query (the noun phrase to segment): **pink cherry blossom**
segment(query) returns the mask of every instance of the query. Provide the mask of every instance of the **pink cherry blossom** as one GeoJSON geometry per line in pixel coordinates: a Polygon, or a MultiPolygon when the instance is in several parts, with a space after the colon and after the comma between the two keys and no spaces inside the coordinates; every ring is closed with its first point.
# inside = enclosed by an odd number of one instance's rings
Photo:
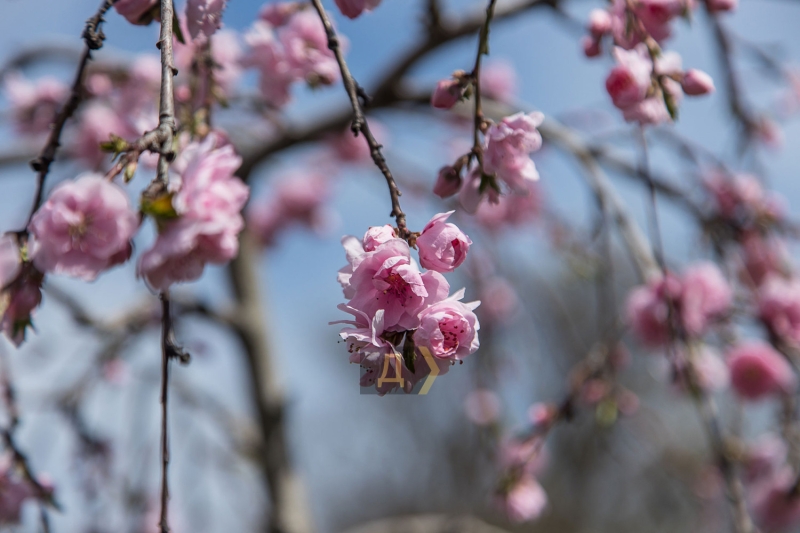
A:
{"type": "Polygon", "coordinates": [[[626,311],[627,321],[634,332],[644,344],[651,346],[659,346],[665,344],[670,339],[668,323],[670,308],[669,301],[676,302],[681,292],[681,284],[678,278],[670,274],[666,282],[660,277],[652,280],[645,285],[633,289],[627,298],[626,311]]]}
{"type": "Polygon", "coordinates": [[[520,302],[516,291],[506,279],[499,277],[494,277],[481,284],[479,296],[481,302],[480,313],[481,319],[496,324],[501,324],[508,321],[514,314],[518,310],[520,302]]]}
{"type": "Polygon", "coordinates": [[[748,285],[759,286],[772,275],[779,275],[788,273],[788,253],[783,242],[773,236],[762,236],[757,231],[745,232],[741,239],[742,267],[743,265],[742,277],[748,285]]]}
{"type": "Polygon", "coordinates": [[[335,0],[336,4],[339,8],[343,15],[351,19],[355,19],[356,18],[366,11],[370,11],[375,8],[380,4],[381,0],[335,0]]]}
{"type": "Polygon", "coordinates": [[[638,45],[635,49],[627,50],[615,46],[614,54],[617,64],[612,70],[606,80],[606,88],[615,106],[619,108],[624,109],[639,103],[644,100],[652,84],[651,75],[653,67],[645,45],[638,45]]]}
{"type": "Polygon", "coordinates": [[[259,87],[262,95],[268,104],[276,107],[280,107],[288,103],[291,97],[290,92],[290,86],[295,80],[295,74],[288,61],[282,45],[278,40],[271,25],[263,20],[257,20],[245,34],[244,39],[249,49],[242,61],[245,66],[258,68],[260,74],[259,81],[259,87]]]}
{"type": "Polygon", "coordinates": [[[682,278],[683,284],[682,293],[680,301],[680,314],[683,325],[689,335],[698,336],[703,334],[711,321],[721,316],[730,308],[733,298],[732,292],[727,282],[717,266],[708,262],[701,262],[686,269],[682,278]]]}
{"type": "Polygon", "coordinates": [[[480,204],[476,213],[476,219],[482,226],[491,231],[496,232],[506,229],[520,226],[538,219],[541,215],[543,206],[542,193],[537,182],[526,182],[527,194],[511,194],[501,195],[496,203],[484,202],[480,204]]]}
{"type": "Polygon", "coordinates": [[[492,125],[486,133],[487,142],[484,157],[484,169],[489,173],[496,173],[498,178],[506,183],[512,191],[526,194],[526,182],[538,180],[539,176],[534,163],[530,157],[530,153],[539,150],[542,144],[542,139],[537,127],[544,121],[544,115],[538,112],[534,112],[527,114],[521,112],[504,118],[500,123],[492,125]]]}
{"type": "Polygon", "coordinates": [[[188,0],[186,6],[186,22],[189,32],[193,40],[200,42],[204,41],[213,35],[222,26],[222,13],[226,5],[227,0],[188,0]]]}
{"type": "Polygon", "coordinates": [[[9,234],[5,234],[0,237],[0,289],[5,287],[15,280],[19,273],[21,268],[21,263],[20,252],[17,239],[14,235],[9,234]]]}
{"type": "Polygon", "coordinates": [[[503,60],[496,60],[487,63],[482,67],[480,78],[481,92],[482,96],[505,103],[511,103],[514,99],[517,93],[518,83],[516,71],[510,62],[503,60]]]}
{"type": "Polygon", "coordinates": [[[732,386],[738,395],[747,400],[758,400],[774,394],[791,392],[796,385],[796,381],[793,370],[784,357],[770,346],[760,341],[749,341],[730,350],[727,354],[727,362],[730,373],[732,386]]]}
{"type": "Polygon", "coordinates": [[[486,426],[494,423],[498,420],[501,410],[501,406],[500,399],[494,391],[487,389],[477,389],[470,392],[467,396],[464,402],[464,406],[467,417],[471,422],[479,426],[486,426]]]}
{"type": "Polygon", "coordinates": [[[434,108],[441,109],[450,109],[458,103],[462,96],[464,91],[459,81],[455,79],[447,79],[438,82],[431,97],[431,104],[434,108]]]}
{"type": "Polygon", "coordinates": [[[23,505],[27,500],[34,498],[36,494],[31,484],[20,478],[14,472],[13,463],[10,457],[4,457],[0,466],[0,524],[7,525],[16,524],[20,524],[23,505]]]}
{"type": "Polygon", "coordinates": [[[364,251],[369,252],[373,251],[381,245],[393,239],[398,238],[393,227],[389,225],[385,225],[383,226],[374,226],[369,228],[363,239],[363,245],[364,251]]]}
{"type": "MultiPolygon", "coordinates": [[[[312,86],[332,84],[338,80],[340,75],[339,68],[332,51],[328,47],[327,35],[321,21],[313,10],[302,10],[289,19],[288,24],[278,29],[278,37],[284,49],[286,60],[295,78],[305,80],[312,86]]],[[[341,41],[340,46],[346,47],[346,42],[341,41]]]]}
{"type": "Polygon", "coordinates": [[[294,225],[300,225],[320,233],[326,229],[330,217],[325,207],[325,203],[330,195],[329,178],[321,173],[309,172],[293,172],[282,177],[271,192],[251,202],[247,214],[248,224],[264,247],[275,244],[279,235],[294,225]]]}
{"type": "Polygon", "coordinates": [[[539,517],[547,506],[547,495],[539,483],[532,476],[523,475],[502,493],[497,496],[495,501],[498,508],[502,510],[511,522],[518,523],[527,522],[539,517]]]}
{"type": "Polygon", "coordinates": [[[218,145],[222,142],[217,135],[209,135],[202,144],[195,143],[188,146],[174,164],[172,168],[181,174],[172,181],[179,188],[173,198],[173,206],[179,217],[163,225],[154,245],[141,256],[138,267],[138,272],[153,290],[165,290],[174,283],[199,279],[207,263],[222,264],[234,258],[238,252],[238,233],[244,228],[244,221],[240,213],[249,195],[249,188],[233,175],[241,163],[241,159],[229,144],[218,145]]]}
{"type": "Polygon", "coordinates": [[[465,290],[461,289],[451,296],[424,309],[419,316],[419,326],[413,336],[415,343],[418,347],[426,347],[434,357],[455,361],[462,360],[479,349],[478,332],[480,325],[476,316],[472,311],[480,305],[479,301],[467,303],[460,302],[464,295],[465,290]]]}
{"type": "Polygon", "coordinates": [[[13,72],[5,75],[4,89],[10,105],[15,127],[19,132],[28,135],[35,135],[47,133],[58,111],[65,103],[68,97],[69,91],[68,87],[58,79],[50,77],[44,77],[32,82],[26,79],[19,73],[13,72]]]}
{"type": "Polygon", "coordinates": [[[86,164],[94,169],[98,169],[106,159],[108,154],[104,153],[100,148],[100,144],[109,141],[112,134],[122,138],[130,138],[135,137],[137,133],[131,127],[116,111],[104,103],[98,101],[89,103],[81,114],[74,140],[70,148],[72,152],[86,164]]]}
{"type": "Polygon", "coordinates": [[[706,73],[697,69],[688,69],[685,73],[681,82],[681,86],[685,94],[690,95],[703,95],[713,93],[715,90],[713,79],[706,73]]]}
{"type": "Polygon", "coordinates": [[[754,517],[759,526],[769,531],[786,531],[800,522],[800,496],[793,494],[792,489],[797,476],[789,469],[784,468],[769,479],[756,485],[750,492],[752,509],[754,517]]]}
{"type": "Polygon", "coordinates": [[[71,275],[87,280],[94,280],[99,273],[127,260],[131,253],[130,240],[138,228],[138,217],[132,208],[125,192],[119,187],[107,181],[100,174],[85,174],[72,181],[63,183],[56,187],[48,199],[37,211],[33,217],[29,228],[33,236],[30,254],[34,264],[40,271],[71,275]]]}
{"type": "Polygon", "coordinates": [[[434,185],[433,192],[442,199],[455,195],[459,190],[462,183],[462,179],[459,173],[454,167],[448,165],[441,168],[438,173],[436,181],[434,185]]]}
{"type": "Polygon", "coordinates": [[[584,36],[581,40],[581,46],[585,56],[589,58],[597,57],[601,55],[602,51],[602,44],[600,39],[595,37],[589,36],[584,36]]]}
{"type": "Polygon", "coordinates": [[[601,37],[612,30],[612,18],[608,11],[604,9],[595,8],[589,13],[588,31],[595,37],[601,37]]]}
{"type": "Polygon", "coordinates": [[[285,25],[291,17],[293,15],[298,11],[303,8],[303,4],[299,2],[279,2],[281,3],[269,4],[264,5],[259,12],[259,18],[267,22],[275,27],[285,25]]]}
{"type": "Polygon", "coordinates": [[[159,5],[159,0],[118,0],[114,5],[117,12],[128,20],[131,24],[148,24],[152,21],[148,14],[159,5]]]}
{"type": "Polygon", "coordinates": [[[421,274],[416,265],[411,261],[408,244],[400,239],[391,239],[371,252],[366,252],[356,258],[352,264],[352,274],[348,281],[348,288],[352,288],[351,306],[364,312],[371,317],[380,309],[385,310],[385,327],[387,331],[402,331],[415,328],[419,323],[418,315],[430,295],[424,279],[438,280],[431,277],[432,273],[421,274]]]}
{"type": "Polygon", "coordinates": [[[777,276],[771,276],[763,284],[758,293],[758,301],[759,315],[761,319],[775,335],[796,343],[800,343],[800,281],[793,279],[788,280],[777,276]]]}
{"type": "Polygon", "coordinates": [[[420,264],[425,268],[439,272],[451,272],[461,265],[465,259],[472,242],[455,224],[445,222],[455,211],[451,211],[435,215],[424,228],[416,242],[419,252],[420,264]]]}
{"type": "MultiPolygon", "coordinates": [[[[350,163],[372,163],[372,158],[369,146],[363,134],[355,135],[349,127],[340,133],[332,135],[328,138],[328,142],[333,151],[334,156],[340,161],[350,163]]],[[[376,120],[371,119],[369,124],[372,134],[381,145],[386,145],[389,136],[385,127],[376,120]]]]}

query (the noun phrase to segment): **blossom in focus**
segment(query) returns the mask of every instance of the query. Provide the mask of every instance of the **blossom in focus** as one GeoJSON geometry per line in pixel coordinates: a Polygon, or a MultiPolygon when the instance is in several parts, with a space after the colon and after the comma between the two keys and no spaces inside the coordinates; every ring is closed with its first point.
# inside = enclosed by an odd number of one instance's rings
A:
{"type": "Polygon", "coordinates": [[[335,0],[336,4],[339,8],[343,15],[351,19],[355,19],[356,18],[366,11],[370,11],[375,8],[380,4],[381,0],[335,0]]]}
{"type": "Polygon", "coordinates": [[[393,227],[389,225],[385,225],[383,226],[373,226],[368,229],[363,239],[363,245],[364,251],[369,252],[373,251],[383,244],[398,237],[393,227]]]}
{"type": "Polygon", "coordinates": [[[241,164],[241,159],[229,144],[218,145],[220,138],[215,135],[208,135],[202,144],[194,143],[187,147],[172,167],[179,173],[174,182],[178,188],[171,202],[178,218],[165,220],[153,246],[140,257],[138,272],[153,290],[165,290],[173,283],[191,281],[200,277],[207,263],[222,264],[234,258],[238,252],[238,235],[245,225],[240,213],[249,195],[249,188],[233,174],[241,164]]]}
{"type": "Polygon", "coordinates": [[[538,180],[539,176],[534,163],[529,154],[540,149],[543,140],[537,128],[544,121],[544,114],[537,112],[526,114],[521,112],[504,118],[500,123],[490,126],[486,134],[486,145],[484,155],[484,168],[487,173],[496,173],[497,177],[506,183],[512,191],[523,194],[527,193],[526,182],[538,180]]]}
{"type": "Polygon", "coordinates": [[[787,279],[777,276],[771,276],[763,284],[758,292],[758,303],[759,315],[761,319],[775,335],[795,343],[800,343],[800,281],[793,279],[787,279]]]}
{"type": "Polygon", "coordinates": [[[21,133],[31,135],[43,134],[48,132],[57,112],[66,101],[69,93],[68,87],[59,80],[49,77],[44,77],[33,82],[26,79],[19,73],[12,72],[6,75],[4,89],[10,105],[15,127],[21,133]]]}
{"type": "Polygon", "coordinates": [[[117,12],[128,20],[131,24],[141,24],[146,25],[150,23],[153,19],[151,14],[160,4],[159,0],[117,0],[114,6],[117,12]]]}
{"type": "Polygon", "coordinates": [[[420,264],[425,268],[439,272],[451,272],[461,265],[465,259],[472,242],[469,237],[465,234],[454,224],[446,222],[454,211],[436,214],[427,224],[416,241],[419,253],[420,264]]]}
{"type": "Polygon", "coordinates": [[[419,325],[413,336],[415,343],[417,347],[426,347],[434,357],[454,361],[460,361],[479,349],[478,331],[481,327],[473,311],[481,304],[477,301],[464,304],[460,301],[464,295],[464,288],[451,296],[424,309],[419,316],[419,325]]]}
{"type": "Polygon", "coordinates": [[[270,193],[253,201],[248,208],[247,215],[248,224],[263,246],[270,246],[277,242],[278,235],[293,225],[300,225],[318,232],[323,232],[330,217],[325,207],[325,203],[329,196],[329,179],[324,175],[314,172],[293,172],[283,177],[270,193]]]}
{"type": "Polygon", "coordinates": [[[226,5],[227,0],[188,0],[186,6],[186,22],[190,35],[192,39],[199,42],[204,41],[211,37],[222,26],[222,13],[226,5]]]}
{"type": "Polygon", "coordinates": [[[758,341],[749,341],[733,348],[726,355],[732,386],[738,395],[747,400],[758,400],[774,394],[791,392],[796,384],[796,379],[792,368],[782,355],[766,343],[758,341]]]}
{"type": "Polygon", "coordinates": [[[68,275],[92,281],[103,271],[129,259],[132,250],[130,241],[138,227],[138,216],[132,208],[124,190],[106,180],[100,174],[85,174],[72,181],[63,183],[54,189],[47,201],[36,211],[29,227],[33,240],[30,249],[30,255],[34,264],[40,271],[68,275]]]}

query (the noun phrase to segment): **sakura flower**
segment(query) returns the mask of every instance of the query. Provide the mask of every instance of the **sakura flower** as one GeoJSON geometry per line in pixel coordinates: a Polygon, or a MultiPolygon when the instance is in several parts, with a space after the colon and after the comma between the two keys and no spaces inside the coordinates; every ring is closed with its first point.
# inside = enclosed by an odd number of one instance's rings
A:
{"type": "Polygon", "coordinates": [[[775,237],[763,237],[757,232],[745,232],[741,240],[742,266],[742,277],[746,283],[758,287],[769,277],[787,273],[788,253],[783,242],[775,237]]]}
{"type": "Polygon", "coordinates": [[[242,61],[246,67],[255,67],[260,71],[259,86],[262,95],[268,104],[277,107],[285,105],[290,99],[290,86],[295,80],[295,74],[288,61],[282,45],[278,40],[271,25],[263,20],[257,20],[245,34],[244,39],[249,49],[242,61]]]}
{"type": "Polygon", "coordinates": [[[517,92],[518,81],[515,69],[511,63],[503,60],[496,60],[487,63],[481,70],[480,79],[481,91],[482,95],[499,102],[508,103],[512,102],[517,92]]]}
{"type": "Polygon", "coordinates": [[[114,5],[117,12],[128,20],[131,24],[140,24],[147,25],[153,20],[152,12],[160,5],[158,0],[118,0],[114,5]]]}
{"type": "Polygon", "coordinates": [[[589,15],[588,29],[593,37],[601,37],[612,30],[612,18],[608,11],[604,9],[594,8],[589,15]]]}
{"type": "Polygon", "coordinates": [[[425,268],[439,272],[451,272],[461,265],[465,259],[472,242],[455,224],[445,222],[455,211],[448,211],[434,216],[424,228],[416,242],[419,252],[420,264],[425,268]]]}
{"type": "Polygon", "coordinates": [[[790,469],[783,469],[767,480],[759,484],[751,490],[751,503],[755,520],[762,527],[769,531],[786,530],[800,522],[800,496],[793,494],[793,487],[796,477],[790,469]]]}
{"type": "Polygon", "coordinates": [[[715,13],[731,11],[735,10],[738,6],[738,0],[706,0],[706,7],[710,12],[715,13]]]}
{"type": "Polygon", "coordinates": [[[496,203],[484,202],[480,204],[476,213],[476,219],[482,226],[491,231],[496,232],[509,228],[521,226],[539,218],[542,211],[542,193],[536,182],[526,182],[526,193],[508,194],[500,196],[496,203]]]}
{"type": "Polygon", "coordinates": [[[459,81],[455,79],[449,79],[447,80],[442,80],[438,82],[431,97],[431,104],[434,108],[441,109],[450,109],[457,104],[463,95],[464,89],[459,81]]]}
{"type": "Polygon", "coordinates": [[[497,177],[506,183],[512,191],[524,194],[526,181],[536,181],[539,177],[534,163],[529,156],[530,152],[538,151],[542,144],[542,139],[537,127],[544,121],[544,115],[537,112],[526,114],[521,112],[504,118],[500,123],[491,126],[486,133],[487,142],[484,157],[484,168],[487,173],[496,173],[497,177]]]}
{"type": "Polygon", "coordinates": [[[11,109],[16,129],[23,134],[34,135],[47,133],[59,109],[66,102],[69,91],[68,87],[60,81],[51,77],[44,77],[33,83],[17,73],[10,73],[5,76],[5,90],[11,109]]]}
{"type": "Polygon", "coordinates": [[[298,11],[303,9],[303,4],[299,2],[281,2],[277,3],[264,5],[259,12],[259,18],[267,22],[273,26],[277,27],[285,25],[291,17],[293,15],[298,11]]]}
{"type": "Polygon", "coordinates": [[[747,400],[758,400],[774,394],[791,392],[797,383],[792,369],[788,362],[776,351],[770,346],[759,341],[750,341],[734,348],[727,353],[727,362],[730,373],[732,386],[738,395],[747,400]]]}
{"type": "Polygon", "coordinates": [[[107,154],[100,150],[100,143],[108,142],[112,134],[124,138],[133,137],[137,134],[124,119],[111,107],[98,101],[88,104],[81,114],[74,141],[70,147],[71,151],[86,164],[94,169],[98,169],[106,159],[107,154]]]}
{"type": "MultiPolygon", "coordinates": [[[[329,145],[332,149],[335,157],[343,162],[352,163],[357,163],[372,162],[372,157],[370,148],[363,134],[355,135],[349,127],[340,133],[332,135],[328,140],[329,145]]],[[[385,145],[388,138],[388,132],[377,120],[370,120],[370,130],[373,135],[380,144],[385,145]]]]}
{"type": "Polygon", "coordinates": [[[465,290],[461,289],[451,296],[424,309],[419,316],[419,326],[413,336],[416,346],[428,348],[433,356],[442,359],[453,361],[462,360],[467,356],[475,352],[479,347],[478,331],[481,327],[473,311],[480,305],[479,301],[464,304],[460,301],[464,295],[465,290]]]}
{"type": "Polygon", "coordinates": [[[127,260],[131,253],[130,240],[138,228],[138,217],[131,207],[128,197],[121,188],[107,181],[100,174],[85,174],[72,181],[63,183],[54,189],[49,198],[34,214],[29,228],[33,237],[30,254],[34,264],[40,271],[64,274],[88,280],[94,280],[99,273],[127,260]]]}
{"type": "Polygon", "coordinates": [[[652,62],[644,45],[640,45],[630,51],[615,46],[614,54],[617,64],[612,70],[606,80],[606,88],[616,107],[623,109],[642,102],[645,98],[651,85],[652,62]]]}
{"type": "Polygon", "coordinates": [[[327,35],[321,21],[313,10],[303,10],[291,17],[286,25],[279,29],[278,37],[284,49],[286,60],[295,77],[306,81],[310,86],[328,85],[337,81],[340,75],[339,68],[333,53],[328,47],[327,35]]]}
{"type": "Polygon", "coordinates": [[[381,0],[335,0],[336,4],[339,8],[343,15],[351,19],[355,19],[356,18],[366,11],[370,11],[375,8],[380,4],[381,0]]]}
{"type": "Polygon", "coordinates": [[[244,228],[244,221],[240,213],[249,195],[249,188],[233,175],[241,163],[241,159],[235,153],[231,145],[217,146],[220,140],[216,135],[209,135],[203,143],[189,145],[173,166],[180,174],[179,179],[174,180],[179,189],[173,198],[173,206],[178,218],[164,222],[154,245],[141,256],[138,267],[138,272],[153,290],[164,290],[174,283],[199,279],[207,263],[222,264],[234,258],[238,252],[238,233],[244,228]]]}
{"type": "Polygon", "coordinates": [[[188,0],[186,6],[186,22],[192,39],[199,42],[204,41],[213,35],[222,26],[222,11],[224,10],[227,0],[188,0]]]}
{"type": "Polygon", "coordinates": [[[364,253],[353,265],[352,276],[348,279],[353,294],[350,306],[365,312],[370,318],[380,309],[385,310],[385,326],[388,331],[402,331],[415,328],[420,320],[416,316],[422,309],[429,293],[425,283],[425,279],[437,280],[432,277],[432,273],[421,274],[415,264],[411,261],[408,244],[400,239],[392,239],[370,252],[364,253]]]}
{"type": "Polygon", "coordinates": [[[481,284],[480,293],[480,297],[481,305],[479,314],[481,318],[496,324],[502,324],[510,319],[519,307],[519,298],[515,290],[508,281],[500,277],[494,277],[481,284]]]}
{"type": "Polygon", "coordinates": [[[277,241],[278,235],[293,225],[300,225],[319,232],[325,229],[329,217],[324,205],[330,194],[328,177],[321,174],[312,172],[293,172],[283,177],[270,194],[263,196],[250,204],[247,214],[248,223],[263,246],[271,246],[277,241]]]}
{"type": "Polygon", "coordinates": [[[385,225],[383,226],[374,226],[369,228],[363,239],[363,246],[365,251],[369,252],[373,251],[381,245],[393,239],[398,238],[393,227],[389,225],[385,225]]]}
{"type": "Polygon", "coordinates": [[[669,324],[670,302],[676,302],[681,293],[681,287],[680,280],[673,275],[668,275],[666,281],[660,277],[650,281],[646,285],[635,288],[628,296],[626,307],[627,320],[632,329],[644,344],[651,346],[659,346],[667,343],[670,337],[669,324]]]}
{"type": "Polygon", "coordinates": [[[496,496],[495,502],[498,508],[503,511],[511,522],[520,523],[534,520],[542,514],[547,504],[547,495],[539,483],[532,476],[523,475],[503,491],[496,496]]]}
{"type": "Polygon", "coordinates": [[[699,336],[706,330],[710,322],[724,314],[730,308],[733,298],[732,291],[719,269],[713,263],[703,262],[687,268],[683,276],[683,291],[680,302],[680,313],[683,325],[686,330],[690,335],[699,336]]]}
{"type": "Polygon", "coordinates": [[[465,399],[464,406],[467,417],[473,423],[479,426],[486,426],[496,422],[500,414],[501,407],[500,400],[495,392],[488,389],[477,389],[470,392],[465,399]]]}
{"type": "Polygon", "coordinates": [[[759,316],[774,334],[787,340],[800,344],[800,281],[793,279],[789,280],[776,276],[771,276],[764,282],[758,293],[759,316]]]}

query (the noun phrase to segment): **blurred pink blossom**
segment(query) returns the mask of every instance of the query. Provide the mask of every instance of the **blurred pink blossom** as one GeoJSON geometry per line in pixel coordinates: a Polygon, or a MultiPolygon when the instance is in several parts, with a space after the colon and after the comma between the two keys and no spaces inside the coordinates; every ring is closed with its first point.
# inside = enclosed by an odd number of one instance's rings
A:
{"type": "Polygon", "coordinates": [[[758,400],[774,394],[791,392],[797,383],[793,370],[784,357],[770,346],[760,341],[750,341],[739,345],[728,351],[726,355],[732,386],[739,396],[748,400],[758,400]]]}
{"type": "Polygon", "coordinates": [[[366,11],[370,11],[375,8],[380,4],[381,0],[335,0],[336,4],[339,8],[343,15],[351,19],[355,19],[356,18],[366,11]]]}
{"type": "Polygon", "coordinates": [[[193,40],[200,42],[204,41],[211,37],[222,25],[222,13],[228,0],[187,0],[185,15],[189,33],[193,40]]]}
{"type": "Polygon", "coordinates": [[[494,423],[498,420],[501,410],[501,406],[500,399],[494,391],[482,388],[471,391],[465,399],[464,406],[467,417],[474,424],[480,426],[486,426],[494,423]]]}
{"type": "Polygon", "coordinates": [[[44,134],[48,132],[57,112],[66,102],[69,92],[68,86],[53,77],[44,77],[33,82],[26,79],[19,73],[13,72],[6,75],[4,89],[10,105],[15,127],[21,133],[31,135],[44,134]]]}

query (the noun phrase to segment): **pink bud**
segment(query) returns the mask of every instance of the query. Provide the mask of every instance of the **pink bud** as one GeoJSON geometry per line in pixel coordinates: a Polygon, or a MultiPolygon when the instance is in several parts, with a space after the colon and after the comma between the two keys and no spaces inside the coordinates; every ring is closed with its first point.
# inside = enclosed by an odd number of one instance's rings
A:
{"type": "Polygon", "coordinates": [[[459,190],[462,183],[462,179],[460,175],[454,167],[448,165],[441,168],[439,171],[436,182],[433,189],[433,193],[443,199],[455,195],[459,190]]]}
{"type": "Polygon", "coordinates": [[[369,252],[374,251],[379,246],[393,239],[398,238],[393,228],[389,225],[385,225],[383,226],[374,226],[369,228],[363,239],[363,243],[364,251],[369,252]]]}
{"type": "Polygon", "coordinates": [[[450,109],[459,101],[463,94],[463,90],[458,81],[454,79],[450,79],[448,80],[442,80],[438,82],[431,99],[431,104],[434,108],[441,109],[450,109]]]}
{"type": "Polygon", "coordinates": [[[695,96],[709,94],[715,91],[713,80],[707,73],[697,69],[690,69],[685,73],[681,83],[684,92],[688,95],[695,96]]]}
{"type": "Polygon", "coordinates": [[[590,32],[594,37],[598,38],[611,31],[612,27],[612,21],[611,16],[607,10],[603,9],[594,9],[590,12],[589,19],[588,28],[590,32]]]}
{"type": "Polygon", "coordinates": [[[713,13],[719,12],[723,12],[732,11],[736,9],[738,5],[738,0],[706,0],[706,5],[708,10],[713,13]]]}
{"type": "Polygon", "coordinates": [[[590,58],[599,56],[602,52],[601,47],[601,43],[599,39],[590,36],[586,36],[582,38],[581,43],[585,56],[590,58]]]}
{"type": "Polygon", "coordinates": [[[425,227],[416,242],[419,250],[420,263],[423,267],[440,273],[453,271],[464,262],[472,242],[469,237],[465,234],[454,224],[445,222],[454,211],[440,213],[433,217],[425,227]]]}

